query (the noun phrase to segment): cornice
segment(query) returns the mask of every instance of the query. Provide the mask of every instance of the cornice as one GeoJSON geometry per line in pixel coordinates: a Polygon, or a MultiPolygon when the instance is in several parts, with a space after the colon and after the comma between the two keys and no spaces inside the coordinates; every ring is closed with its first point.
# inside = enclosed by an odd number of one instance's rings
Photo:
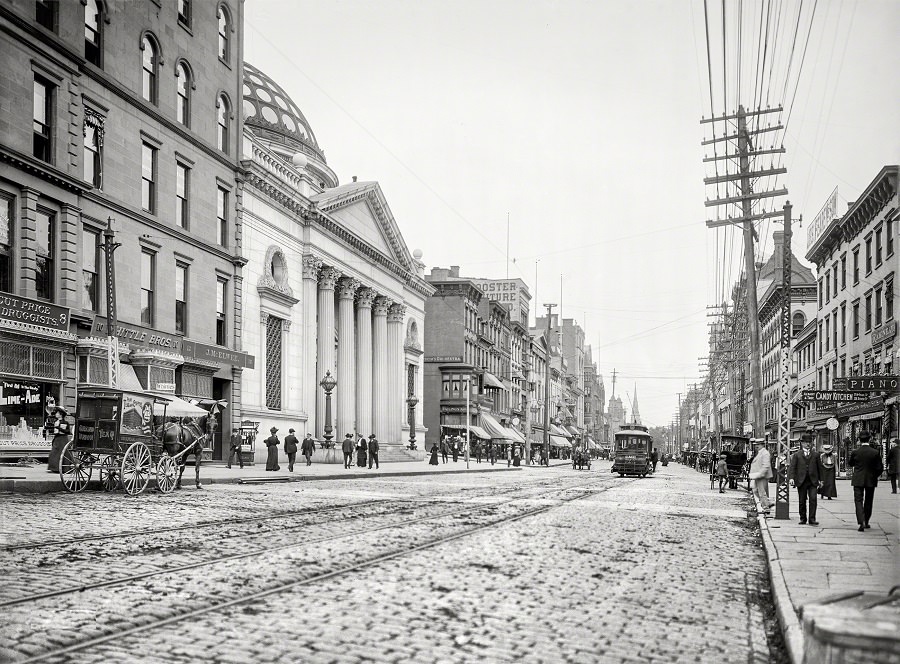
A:
{"type": "Polygon", "coordinates": [[[84,195],[92,190],[92,186],[84,181],[69,175],[52,165],[20,152],[5,145],[0,145],[0,159],[65,189],[80,195],[84,195]]]}
{"type": "Polygon", "coordinates": [[[292,296],[292,295],[277,289],[271,284],[267,283],[263,284],[261,283],[257,285],[257,293],[261,299],[267,299],[289,307],[291,307],[299,302],[299,299],[292,296]]]}

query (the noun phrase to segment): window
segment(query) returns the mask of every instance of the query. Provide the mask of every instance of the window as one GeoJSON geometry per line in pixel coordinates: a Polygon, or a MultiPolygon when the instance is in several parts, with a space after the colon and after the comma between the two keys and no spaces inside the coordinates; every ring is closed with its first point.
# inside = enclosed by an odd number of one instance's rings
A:
{"type": "Polygon", "coordinates": [[[141,258],[141,324],[152,327],[154,324],[154,296],[155,274],[155,254],[148,251],[142,251],[141,258]]]}
{"type": "Polygon", "coordinates": [[[880,266],[882,262],[883,240],[883,231],[881,227],[878,227],[875,232],[875,262],[876,266],[880,266]]]}
{"type": "Polygon", "coordinates": [[[142,208],[150,213],[155,212],[156,208],[156,192],[157,150],[147,143],[142,143],[142,208]]]}
{"type": "Polygon", "coordinates": [[[282,406],[282,365],[283,361],[282,340],[283,320],[274,316],[268,316],[266,323],[266,405],[268,409],[280,410],[282,406]]]}
{"type": "Polygon", "coordinates": [[[894,234],[893,229],[894,221],[887,221],[885,228],[886,250],[886,256],[891,256],[894,252],[894,234]]]}
{"type": "Polygon", "coordinates": [[[841,304],[841,344],[846,344],[846,302],[841,304]]]}
{"type": "Polygon", "coordinates": [[[882,321],[883,308],[882,305],[882,298],[883,290],[881,286],[877,286],[874,292],[875,327],[881,325],[882,321]]]}
{"type": "Polygon", "coordinates": [[[54,261],[54,248],[55,216],[50,212],[38,209],[36,215],[35,238],[35,256],[36,260],[35,275],[35,286],[37,297],[41,299],[52,300],[53,296],[54,261]]]}
{"type": "Polygon", "coordinates": [[[56,32],[57,20],[58,0],[36,0],[35,5],[35,20],[38,24],[51,31],[56,32]]]}
{"type": "Polygon", "coordinates": [[[84,179],[98,189],[102,189],[102,158],[103,126],[101,117],[89,109],[85,109],[85,114],[83,130],[83,159],[84,179]]]}
{"type": "Polygon", "coordinates": [[[99,263],[99,233],[83,227],[82,232],[82,251],[81,258],[83,281],[82,302],[82,309],[98,312],[99,290],[98,272],[97,267],[99,263]]]}
{"type": "Polygon", "coordinates": [[[178,0],[178,22],[189,28],[191,24],[191,0],[178,0]]]}
{"type": "MultiPolygon", "coordinates": [[[[217,279],[216,292],[216,345],[226,345],[226,290],[227,282],[222,278],[217,279]]],[[[273,320],[274,317],[269,316],[269,320],[273,320]]]]}
{"type": "Polygon", "coordinates": [[[853,248],[853,284],[856,285],[859,283],[859,247],[853,248]]]}
{"type": "Polygon", "coordinates": [[[823,280],[819,278],[818,285],[818,308],[821,309],[823,305],[823,297],[824,291],[823,280]]]}
{"type": "Polygon", "coordinates": [[[14,205],[12,199],[0,196],[0,291],[11,292],[13,283],[12,276],[13,267],[12,263],[13,253],[14,222],[13,213],[14,205]]]}
{"type": "Polygon", "coordinates": [[[837,298],[838,290],[838,265],[836,262],[833,268],[833,282],[832,291],[837,298]]]}
{"type": "Polygon", "coordinates": [[[867,275],[871,273],[872,269],[872,238],[870,235],[865,241],[865,274],[867,275]]]}
{"type": "Polygon", "coordinates": [[[860,303],[858,300],[853,303],[852,315],[853,335],[854,340],[859,337],[860,329],[860,303]]]}
{"type": "Polygon", "coordinates": [[[192,83],[189,71],[186,65],[182,62],[177,65],[176,72],[177,99],[176,112],[176,118],[178,122],[186,126],[190,126],[190,96],[192,83]]]}
{"type": "Polygon", "coordinates": [[[818,323],[818,333],[817,337],[818,343],[818,353],[821,358],[823,351],[823,337],[824,339],[823,330],[823,322],[821,319],[818,323]]]}
{"type": "Polygon", "coordinates": [[[838,310],[834,309],[832,316],[832,347],[837,350],[838,344],[838,310]]]}
{"type": "Polygon", "coordinates": [[[830,330],[830,324],[831,320],[830,315],[826,315],[824,322],[824,328],[825,344],[824,349],[826,352],[830,350],[830,341],[831,337],[830,330]]]}
{"type": "Polygon", "coordinates": [[[53,87],[49,82],[39,76],[35,76],[33,86],[33,156],[45,162],[51,162],[52,105],[53,87]]]}
{"type": "Polygon", "coordinates": [[[868,293],[865,297],[864,326],[864,330],[868,333],[871,329],[872,325],[872,294],[868,293]]]}
{"type": "Polygon", "coordinates": [[[846,254],[842,254],[840,263],[841,265],[841,288],[842,290],[846,288],[846,254]]]}
{"type": "Polygon", "coordinates": [[[891,320],[894,316],[894,286],[893,279],[886,280],[885,291],[885,320],[891,320]]]}
{"type": "Polygon", "coordinates": [[[230,58],[230,43],[229,39],[230,25],[230,18],[228,10],[224,6],[220,5],[217,12],[218,18],[218,54],[220,59],[227,63],[230,58]]]}
{"type": "Polygon", "coordinates": [[[825,303],[829,302],[831,298],[830,291],[830,286],[831,284],[827,270],[824,278],[825,290],[825,303]]]}
{"type": "Polygon", "coordinates": [[[219,245],[223,246],[227,246],[228,234],[228,204],[229,192],[219,186],[217,197],[217,240],[219,245]]]}
{"type": "Polygon", "coordinates": [[[177,262],[176,266],[175,283],[175,332],[179,334],[187,334],[187,303],[188,281],[188,266],[177,262]]]}
{"type": "Polygon", "coordinates": [[[84,0],[85,16],[84,20],[85,32],[85,49],[84,54],[87,61],[98,67],[102,67],[102,5],[98,5],[97,0],[84,0]]]}
{"type": "Polygon", "coordinates": [[[157,48],[154,42],[150,37],[145,35],[142,40],[141,48],[142,52],[142,95],[144,99],[154,104],[157,104],[157,87],[158,57],[157,48]]]}
{"type": "Polygon", "coordinates": [[[226,154],[229,154],[229,142],[230,108],[227,99],[224,95],[219,95],[217,102],[217,148],[226,154]]]}
{"type": "Polygon", "coordinates": [[[183,228],[188,228],[189,198],[190,168],[180,163],[176,163],[176,206],[175,221],[177,225],[183,228]]]}

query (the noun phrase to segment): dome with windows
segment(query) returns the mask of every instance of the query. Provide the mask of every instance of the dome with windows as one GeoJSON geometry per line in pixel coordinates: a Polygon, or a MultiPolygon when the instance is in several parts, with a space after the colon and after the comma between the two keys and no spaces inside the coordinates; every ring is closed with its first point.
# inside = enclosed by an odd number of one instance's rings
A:
{"type": "Polygon", "coordinates": [[[323,151],[319,147],[311,128],[305,117],[296,105],[280,86],[269,77],[245,61],[244,65],[242,109],[245,125],[252,129],[254,133],[272,143],[280,144],[289,149],[298,150],[326,163],[323,151]]]}

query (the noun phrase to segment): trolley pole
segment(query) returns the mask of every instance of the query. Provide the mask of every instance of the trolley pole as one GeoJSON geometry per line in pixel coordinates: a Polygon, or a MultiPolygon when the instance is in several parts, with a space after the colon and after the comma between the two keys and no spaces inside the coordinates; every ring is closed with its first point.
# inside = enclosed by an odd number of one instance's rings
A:
{"type": "Polygon", "coordinates": [[[550,395],[551,357],[550,339],[551,325],[551,311],[557,305],[548,303],[544,305],[547,310],[547,324],[546,328],[547,334],[547,354],[545,370],[544,411],[544,437],[543,442],[546,464],[549,468],[549,460],[550,456],[549,447],[549,417],[550,395]]]}
{"type": "Polygon", "coordinates": [[[114,242],[115,233],[112,229],[112,219],[108,216],[108,226],[103,230],[106,279],[107,335],[108,351],[108,377],[109,387],[118,388],[119,361],[118,352],[116,297],[114,251],[122,244],[114,242]]]}
{"type": "MultiPolygon", "coordinates": [[[[783,250],[781,270],[782,294],[780,317],[780,350],[781,356],[780,397],[778,427],[777,459],[783,459],[782,455],[786,456],[790,448],[790,429],[792,405],[790,399],[789,379],[791,366],[790,350],[791,334],[791,265],[792,261],[791,242],[792,233],[791,226],[792,206],[788,200],[784,206],[784,229],[783,250]]],[[[776,520],[789,520],[789,498],[790,494],[786,469],[779,468],[777,474],[775,516],[776,520]]]]}

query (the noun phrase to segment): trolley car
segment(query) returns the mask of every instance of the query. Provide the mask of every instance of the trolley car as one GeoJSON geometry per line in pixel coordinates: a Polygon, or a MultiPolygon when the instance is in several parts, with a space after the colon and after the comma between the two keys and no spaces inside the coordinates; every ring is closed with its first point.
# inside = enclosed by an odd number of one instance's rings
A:
{"type": "Polygon", "coordinates": [[[627,475],[643,477],[653,472],[652,462],[650,460],[650,453],[653,447],[653,441],[648,428],[639,424],[624,424],[620,430],[614,433],[614,463],[610,472],[618,472],[621,478],[627,475]]]}

